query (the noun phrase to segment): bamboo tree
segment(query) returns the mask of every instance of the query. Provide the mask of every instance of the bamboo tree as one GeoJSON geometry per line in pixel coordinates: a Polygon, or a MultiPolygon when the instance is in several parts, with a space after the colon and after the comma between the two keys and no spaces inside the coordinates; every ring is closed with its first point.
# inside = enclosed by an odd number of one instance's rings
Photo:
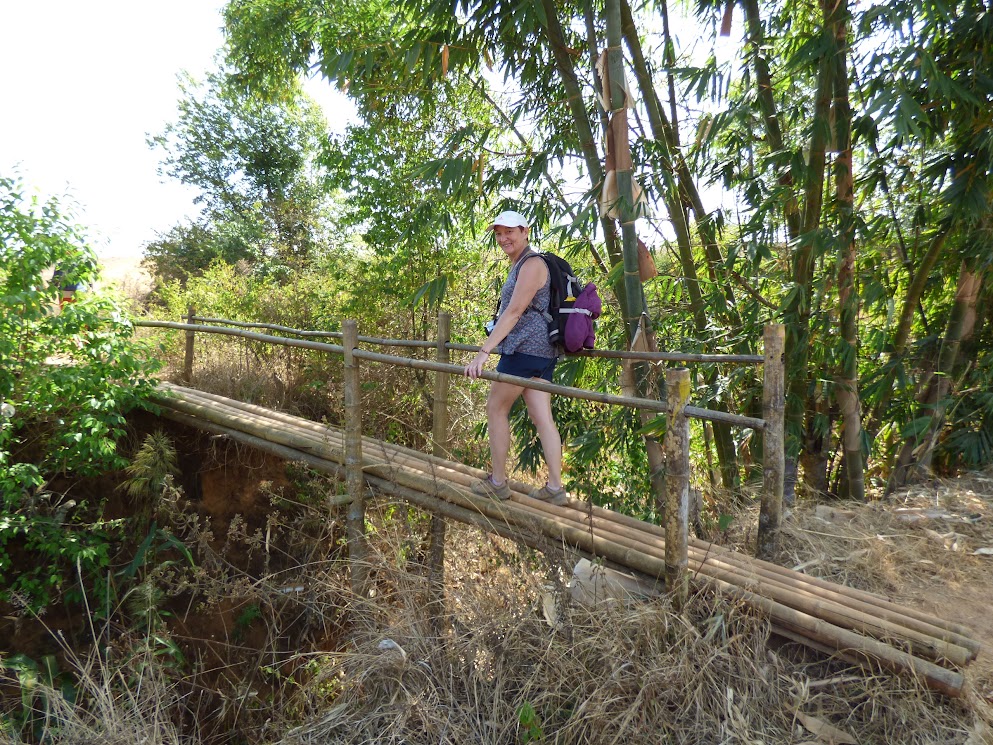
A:
{"type": "MultiPolygon", "coordinates": [[[[635,224],[637,218],[627,120],[628,98],[622,49],[621,10],[620,0],[606,0],[605,9],[607,40],[607,64],[609,87],[604,92],[610,106],[609,127],[613,135],[612,141],[621,228],[623,265],[623,282],[627,303],[624,320],[630,347],[642,327],[645,334],[651,334],[651,324],[648,316],[643,287],[640,278],[638,256],[638,241],[635,224]]],[[[664,471],[665,466],[661,446],[651,431],[646,431],[645,438],[647,456],[656,505],[660,512],[664,509],[666,490],[664,471]]],[[[639,395],[658,397],[658,391],[651,391],[647,364],[636,364],[636,381],[639,395]]],[[[643,426],[649,424],[651,418],[647,412],[639,412],[643,426]]]]}
{"type": "Polygon", "coordinates": [[[955,299],[942,342],[936,367],[918,399],[919,406],[917,415],[911,423],[915,433],[905,440],[887,486],[888,494],[912,480],[915,473],[924,473],[929,469],[934,449],[943,424],[952,382],[962,340],[971,336],[976,317],[976,306],[983,280],[983,271],[977,271],[976,261],[962,261],[960,268],[955,299]],[[917,423],[926,423],[926,427],[919,427],[917,423]]]}
{"type": "MultiPolygon", "coordinates": [[[[742,0],[746,18],[746,37],[754,67],[756,96],[762,115],[768,140],[768,145],[771,152],[785,154],[785,148],[779,112],[773,94],[773,84],[768,60],[765,53],[766,43],[762,26],[758,0],[742,0]]],[[[783,209],[789,240],[796,240],[802,227],[799,209],[795,196],[791,193],[790,197],[784,202],[783,209]]],[[[792,169],[786,164],[788,183],[793,184],[792,169]]]]}
{"type": "MultiPolygon", "coordinates": [[[[547,38],[563,85],[566,91],[574,128],[578,137],[591,184],[591,190],[594,194],[602,187],[604,180],[603,170],[584,98],[572,60],[571,50],[566,45],[555,5],[553,0],[542,0],[547,38]]],[[[608,256],[612,265],[622,260],[622,252],[618,250],[613,220],[602,214],[600,220],[608,256]]],[[[617,294],[630,315],[631,289],[624,283],[624,293],[617,294]]],[[[642,293],[639,281],[637,293],[642,293]]]]}
{"type": "Polygon", "coordinates": [[[843,495],[862,502],[865,498],[864,469],[861,442],[861,405],[858,380],[858,321],[859,299],[855,287],[855,266],[857,257],[855,233],[854,197],[851,131],[852,125],[847,64],[848,46],[848,0],[837,0],[824,23],[833,33],[835,43],[834,58],[834,88],[835,132],[837,154],[835,160],[836,208],[838,219],[838,243],[840,254],[838,269],[838,287],[840,306],[840,363],[834,391],[842,415],[842,430],[841,434],[845,481],[843,495]]]}
{"type": "Polygon", "coordinates": [[[915,310],[919,307],[926,286],[942,253],[952,227],[951,221],[946,221],[930,240],[928,249],[911,278],[909,286],[904,296],[898,323],[893,334],[885,379],[883,388],[873,407],[873,412],[868,429],[871,434],[878,431],[886,414],[892,397],[894,381],[898,370],[903,365],[911,335],[915,310]]]}
{"type": "MultiPolygon", "coordinates": [[[[788,329],[787,346],[787,407],[786,418],[788,471],[795,470],[801,451],[808,451],[814,427],[810,417],[817,411],[816,388],[812,386],[809,367],[814,269],[818,255],[822,250],[820,232],[826,164],[826,149],[829,132],[829,117],[833,79],[833,70],[829,56],[825,55],[819,62],[809,149],[809,159],[804,186],[802,228],[793,251],[791,292],[784,304],[783,316],[788,329]]],[[[804,471],[805,485],[812,494],[818,492],[826,481],[818,474],[827,465],[823,456],[813,463],[808,456],[804,471]]]]}
{"type": "MultiPolygon", "coordinates": [[[[628,0],[621,0],[621,29],[632,58],[632,64],[646,110],[654,139],[665,146],[669,173],[675,178],[678,198],[663,195],[675,230],[683,229],[688,234],[687,206],[693,209],[695,226],[706,256],[708,277],[713,285],[723,293],[723,302],[717,309],[732,327],[741,328],[741,322],[733,290],[733,283],[724,273],[724,257],[717,240],[716,227],[704,205],[695,180],[680,150],[678,132],[666,116],[644,54],[628,0]]],[[[687,277],[696,277],[695,269],[687,277]]],[[[686,271],[685,261],[681,257],[681,262],[686,271]]]]}
{"type": "MultiPolygon", "coordinates": [[[[702,294],[691,243],[686,205],[693,205],[698,232],[708,255],[708,271],[712,282],[724,288],[728,322],[735,328],[741,327],[730,282],[718,277],[716,268],[725,265],[712,226],[703,207],[701,198],[680,151],[678,132],[673,122],[668,120],[654,86],[650,70],[642,48],[628,0],[620,0],[621,24],[625,42],[631,54],[633,71],[648,114],[649,124],[654,138],[665,146],[668,157],[669,180],[675,182],[675,189],[667,189],[661,194],[675,233],[680,265],[685,279],[697,335],[703,341],[708,335],[707,307],[702,294]]],[[[734,494],[739,489],[740,481],[733,433],[728,425],[716,422],[713,431],[724,487],[734,494]]],[[[712,368],[707,377],[707,385],[714,386],[718,371],[712,368]]],[[[728,405],[722,399],[713,406],[718,410],[727,411],[728,405]]],[[[668,23],[663,5],[664,23],[668,23]]]]}
{"type": "MultiPolygon", "coordinates": [[[[759,6],[756,0],[742,0],[746,23],[746,40],[753,73],[755,96],[765,134],[765,150],[775,170],[774,177],[778,183],[787,186],[786,196],[780,201],[787,238],[793,249],[791,289],[783,305],[783,316],[788,329],[789,394],[787,400],[787,441],[788,471],[795,472],[801,452],[805,463],[804,478],[808,491],[819,491],[823,486],[827,451],[817,445],[815,418],[823,403],[818,403],[817,388],[811,384],[809,369],[811,334],[811,313],[814,291],[814,268],[825,244],[821,230],[826,164],[826,153],[833,82],[833,59],[825,45],[818,64],[810,130],[809,155],[802,188],[802,205],[793,188],[797,178],[783,134],[784,126],[774,93],[772,74],[767,50],[771,47],[764,31],[759,6]]],[[[788,489],[787,498],[792,500],[792,488],[788,489]]]]}

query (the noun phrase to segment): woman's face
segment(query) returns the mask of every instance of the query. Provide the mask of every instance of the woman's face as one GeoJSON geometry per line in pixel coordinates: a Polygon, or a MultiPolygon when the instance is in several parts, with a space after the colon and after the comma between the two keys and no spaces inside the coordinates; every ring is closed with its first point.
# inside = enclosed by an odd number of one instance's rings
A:
{"type": "Polygon", "coordinates": [[[511,260],[515,259],[528,244],[528,228],[499,226],[495,226],[494,231],[495,237],[498,244],[511,260]]]}

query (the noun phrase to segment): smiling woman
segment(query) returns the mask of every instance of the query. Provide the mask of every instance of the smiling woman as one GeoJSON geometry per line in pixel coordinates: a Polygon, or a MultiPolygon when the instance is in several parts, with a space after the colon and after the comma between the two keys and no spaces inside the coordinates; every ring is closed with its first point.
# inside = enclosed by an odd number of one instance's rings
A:
{"type": "MultiPolygon", "coordinates": [[[[519,377],[551,381],[558,354],[549,341],[546,320],[550,297],[550,274],[544,261],[527,261],[539,255],[529,245],[529,222],[521,213],[506,210],[498,216],[489,227],[512,266],[501,292],[496,321],[480,351],[465,368],[465,374],[472,379],[479,378],[489,356],[495,351],[501,355],[496,371],[519,377]]],[[[491,456],[492,472],[472,485],[472,491],[478,495],[504,500],[511,496],[507,478],[507,461],[510,444],[509,413],[515,401],[523,396],[531,420],[537,429],[548,470],[548,484],[530,493],[532,498],[557,504],[565,504],[569,498],[562,484],[562,452],[561,439],[551,412],[550,393],[503,382],[493,382],[486,407],[491,456]]]]}

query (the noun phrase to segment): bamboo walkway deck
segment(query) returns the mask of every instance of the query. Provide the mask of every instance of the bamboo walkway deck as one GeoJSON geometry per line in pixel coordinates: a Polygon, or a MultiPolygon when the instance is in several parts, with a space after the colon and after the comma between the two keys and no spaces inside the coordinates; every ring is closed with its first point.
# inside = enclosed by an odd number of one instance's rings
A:
{"type": "MultiPolygon", "coordinates": [[[[978,655],[980,645],[963,626],[894,603],[881,596],[838,585],[693,538],[689,546],[689,567],[694,583],[706,583],[721,592],[738,599],[769,618],[776,633],[823,652],[876,668],[918,676],[933,688],[953,697],[961,694],[964,683],[963,668],[978,655]]],[[[406,500],[421,508],[545,550],[566,547],[659,581],[665,574],[663,528],[578,501],[559,508],[528,498],[529,485],[511,481],[512,497],[506,503],[480,499],[468,492],[471,480],[485,475],[483,471],[364,436],[361,443],[364,480],[371,488],[406,500]]],[[[340,429],[223,397],[164,383],[155,398],[167,418],[230,438],[326,472],[344,475],[345,443],[340,429]]]]}

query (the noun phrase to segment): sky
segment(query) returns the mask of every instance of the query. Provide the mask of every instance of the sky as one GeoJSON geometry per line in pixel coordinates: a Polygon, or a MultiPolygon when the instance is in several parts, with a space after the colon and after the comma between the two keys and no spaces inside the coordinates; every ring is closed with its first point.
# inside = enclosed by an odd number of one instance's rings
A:
{"type": "MultiPolygon", "coordinates": [[[[176,117],[177,75],[183,69],[199,79],[214,67],[214,59],[223,42],[220,0],[0,0],[0,70],[4,71],[0,89],[0,176],[19,175],[27,186],[42,197],[69,197],[76,205],[76,221],[88,228],[91,244],[102,257],[140,256],[142,245],[199,210],[193,203],[196,191],[157,173],[159,154],[147,147],[146,136],[159,133],[176,117]]],[[[325,82],[313,81],[306,88],[325,108],[333,130],[342,130],[352,106],[325,82]]]]}

